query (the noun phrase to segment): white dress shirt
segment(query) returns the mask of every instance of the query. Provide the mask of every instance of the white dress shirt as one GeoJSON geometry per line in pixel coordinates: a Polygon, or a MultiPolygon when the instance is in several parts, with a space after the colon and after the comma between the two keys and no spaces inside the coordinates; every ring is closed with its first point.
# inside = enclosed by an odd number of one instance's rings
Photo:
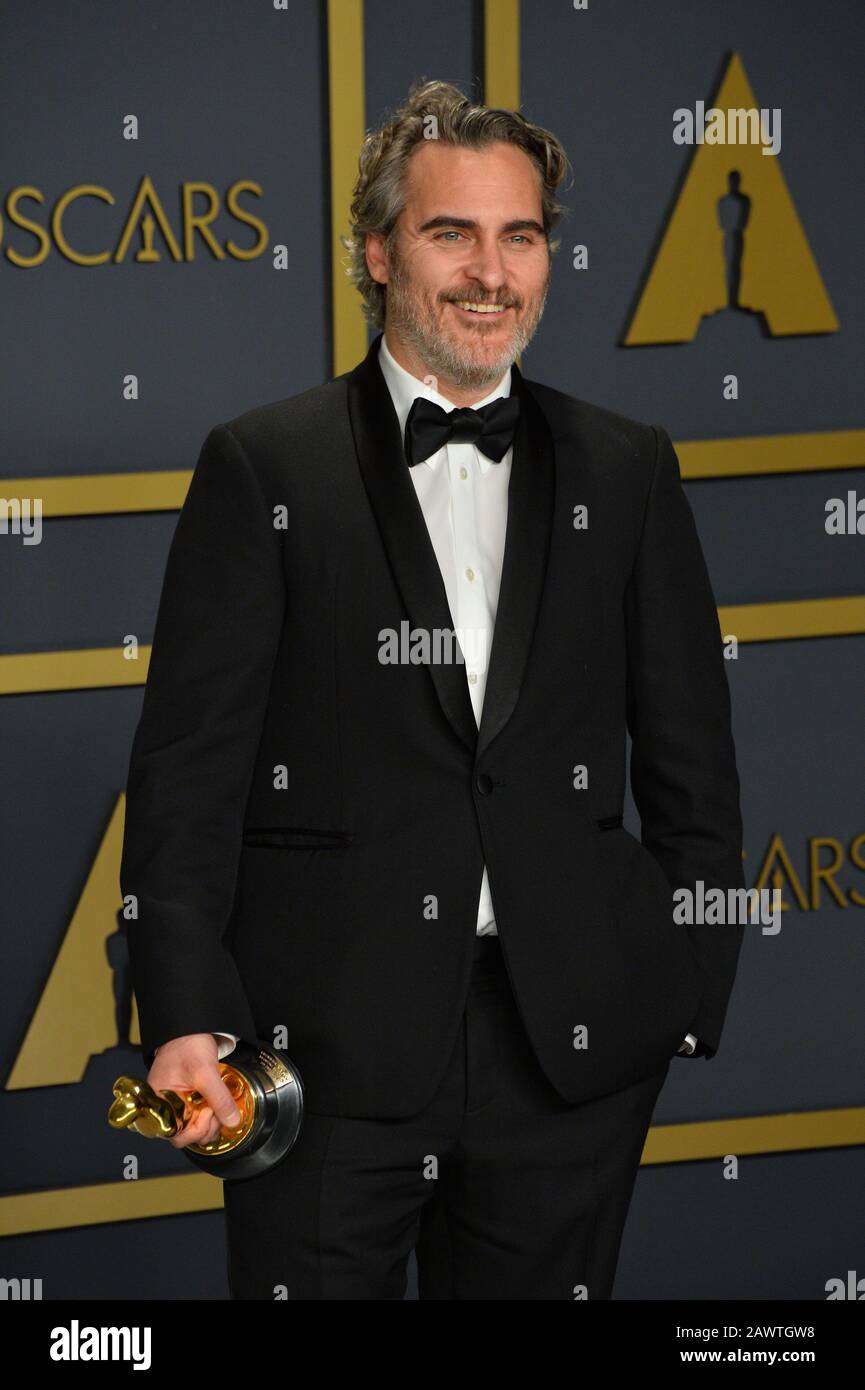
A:
{"type": "MultiPolygon", "coordinates": [[[[499,463],[492,462],[474,443],[449,441],[431,456],[408,469],[441,571],[452,620],[465,656],[465,671],[476,724],[480,725],[491,645],[499,595],[508,509],[508,492],[513,450],[509,448],[499,463]]],[[[400,431],[404,435],[408,414],[415,399],[422,396],[450,412],[455,408],[454,403],[404,369],[394,358],[383,335],[379,353],[379,363],[397,415],[400,431]]],[[[497,935],[487,871],[484,865],[476,921],[476,935],[497,935]]],[[[477,409],[510,394],[511,372],[510,367],[496,387],[471,408],[477,409]]],[[[234,1034],[216,1033],[219,1059],[229,1054],[237,1040],[234,1034]]],[[[696,1040],[690,1033],[681,1050],[693,1051],[696,1040]]]]}

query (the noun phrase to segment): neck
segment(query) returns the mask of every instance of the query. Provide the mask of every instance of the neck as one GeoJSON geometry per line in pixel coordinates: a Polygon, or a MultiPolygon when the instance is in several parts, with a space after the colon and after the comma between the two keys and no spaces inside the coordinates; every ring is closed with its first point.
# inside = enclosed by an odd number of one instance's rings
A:
{"type": "Polygon", "coordinates": [[[499,373],[478,386],[468,388],[458,384],[449,378],[436,373],[424,362],[416,352],[390,329],[386,327],[384,334],[386,346],[396,362],[408,372],[420,381],[433,377],[434,390],[457,407],[469,407],[484,399],[503,377],[504,373],[499,373]]]}

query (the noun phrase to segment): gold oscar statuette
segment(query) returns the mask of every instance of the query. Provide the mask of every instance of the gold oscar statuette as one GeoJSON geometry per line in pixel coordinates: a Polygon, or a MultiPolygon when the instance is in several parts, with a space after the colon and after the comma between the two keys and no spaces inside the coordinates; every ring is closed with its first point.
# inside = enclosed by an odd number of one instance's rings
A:
{"type": "MultiPolygon", "coordinates": [[[[241,1038],[236,1045],[229,1060],[218,1063],[221,1076],[240,1114],[240,1122],[234,1127],[223,1126],[219,1135],[209,1144],[190,1144],[182,1150],[196,1166],[222,1179],[241,1180],[262,1174],[284,1158],[296,1141],[302,1123],[303,1093],[299,1072],[286,1055],[262,1043],[250,1044],[241,1038]]],[[[206,1102],[199,1092],[156,1091],[146,1080],[121,1075],[115,1082],[107,1122],[116,1129],[130,1129],[148,1138],[169,1138],[181,1132],[206,1102]]]]}

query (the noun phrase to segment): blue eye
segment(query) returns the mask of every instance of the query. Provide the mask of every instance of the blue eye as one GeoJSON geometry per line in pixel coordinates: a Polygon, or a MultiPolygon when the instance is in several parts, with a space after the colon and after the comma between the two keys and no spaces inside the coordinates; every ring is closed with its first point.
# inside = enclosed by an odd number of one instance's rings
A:
{"type": "MultiPolygon", "coordinates": [[[[439,240],[450,238],[460,238],[464,239],[464,235],[462,231],[458,229],[448,229],[434,234],[434,239],[439,240]]],[[[512,243],[522,245],[530,245],[534,244],[532,237],[524,233],[516,233],[510,235],[509,239],[512,243]]]]}

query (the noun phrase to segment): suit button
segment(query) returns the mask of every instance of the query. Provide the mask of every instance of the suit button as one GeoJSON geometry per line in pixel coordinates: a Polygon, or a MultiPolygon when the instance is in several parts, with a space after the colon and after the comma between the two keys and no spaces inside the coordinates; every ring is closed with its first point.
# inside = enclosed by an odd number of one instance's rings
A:
{"type": "Polygon", "coordinates": [[[476,779],[476,787],[479,793],[486,796],[492,792],[494,783],[491,777],[485,773],[479,773],[476,779]]]}

